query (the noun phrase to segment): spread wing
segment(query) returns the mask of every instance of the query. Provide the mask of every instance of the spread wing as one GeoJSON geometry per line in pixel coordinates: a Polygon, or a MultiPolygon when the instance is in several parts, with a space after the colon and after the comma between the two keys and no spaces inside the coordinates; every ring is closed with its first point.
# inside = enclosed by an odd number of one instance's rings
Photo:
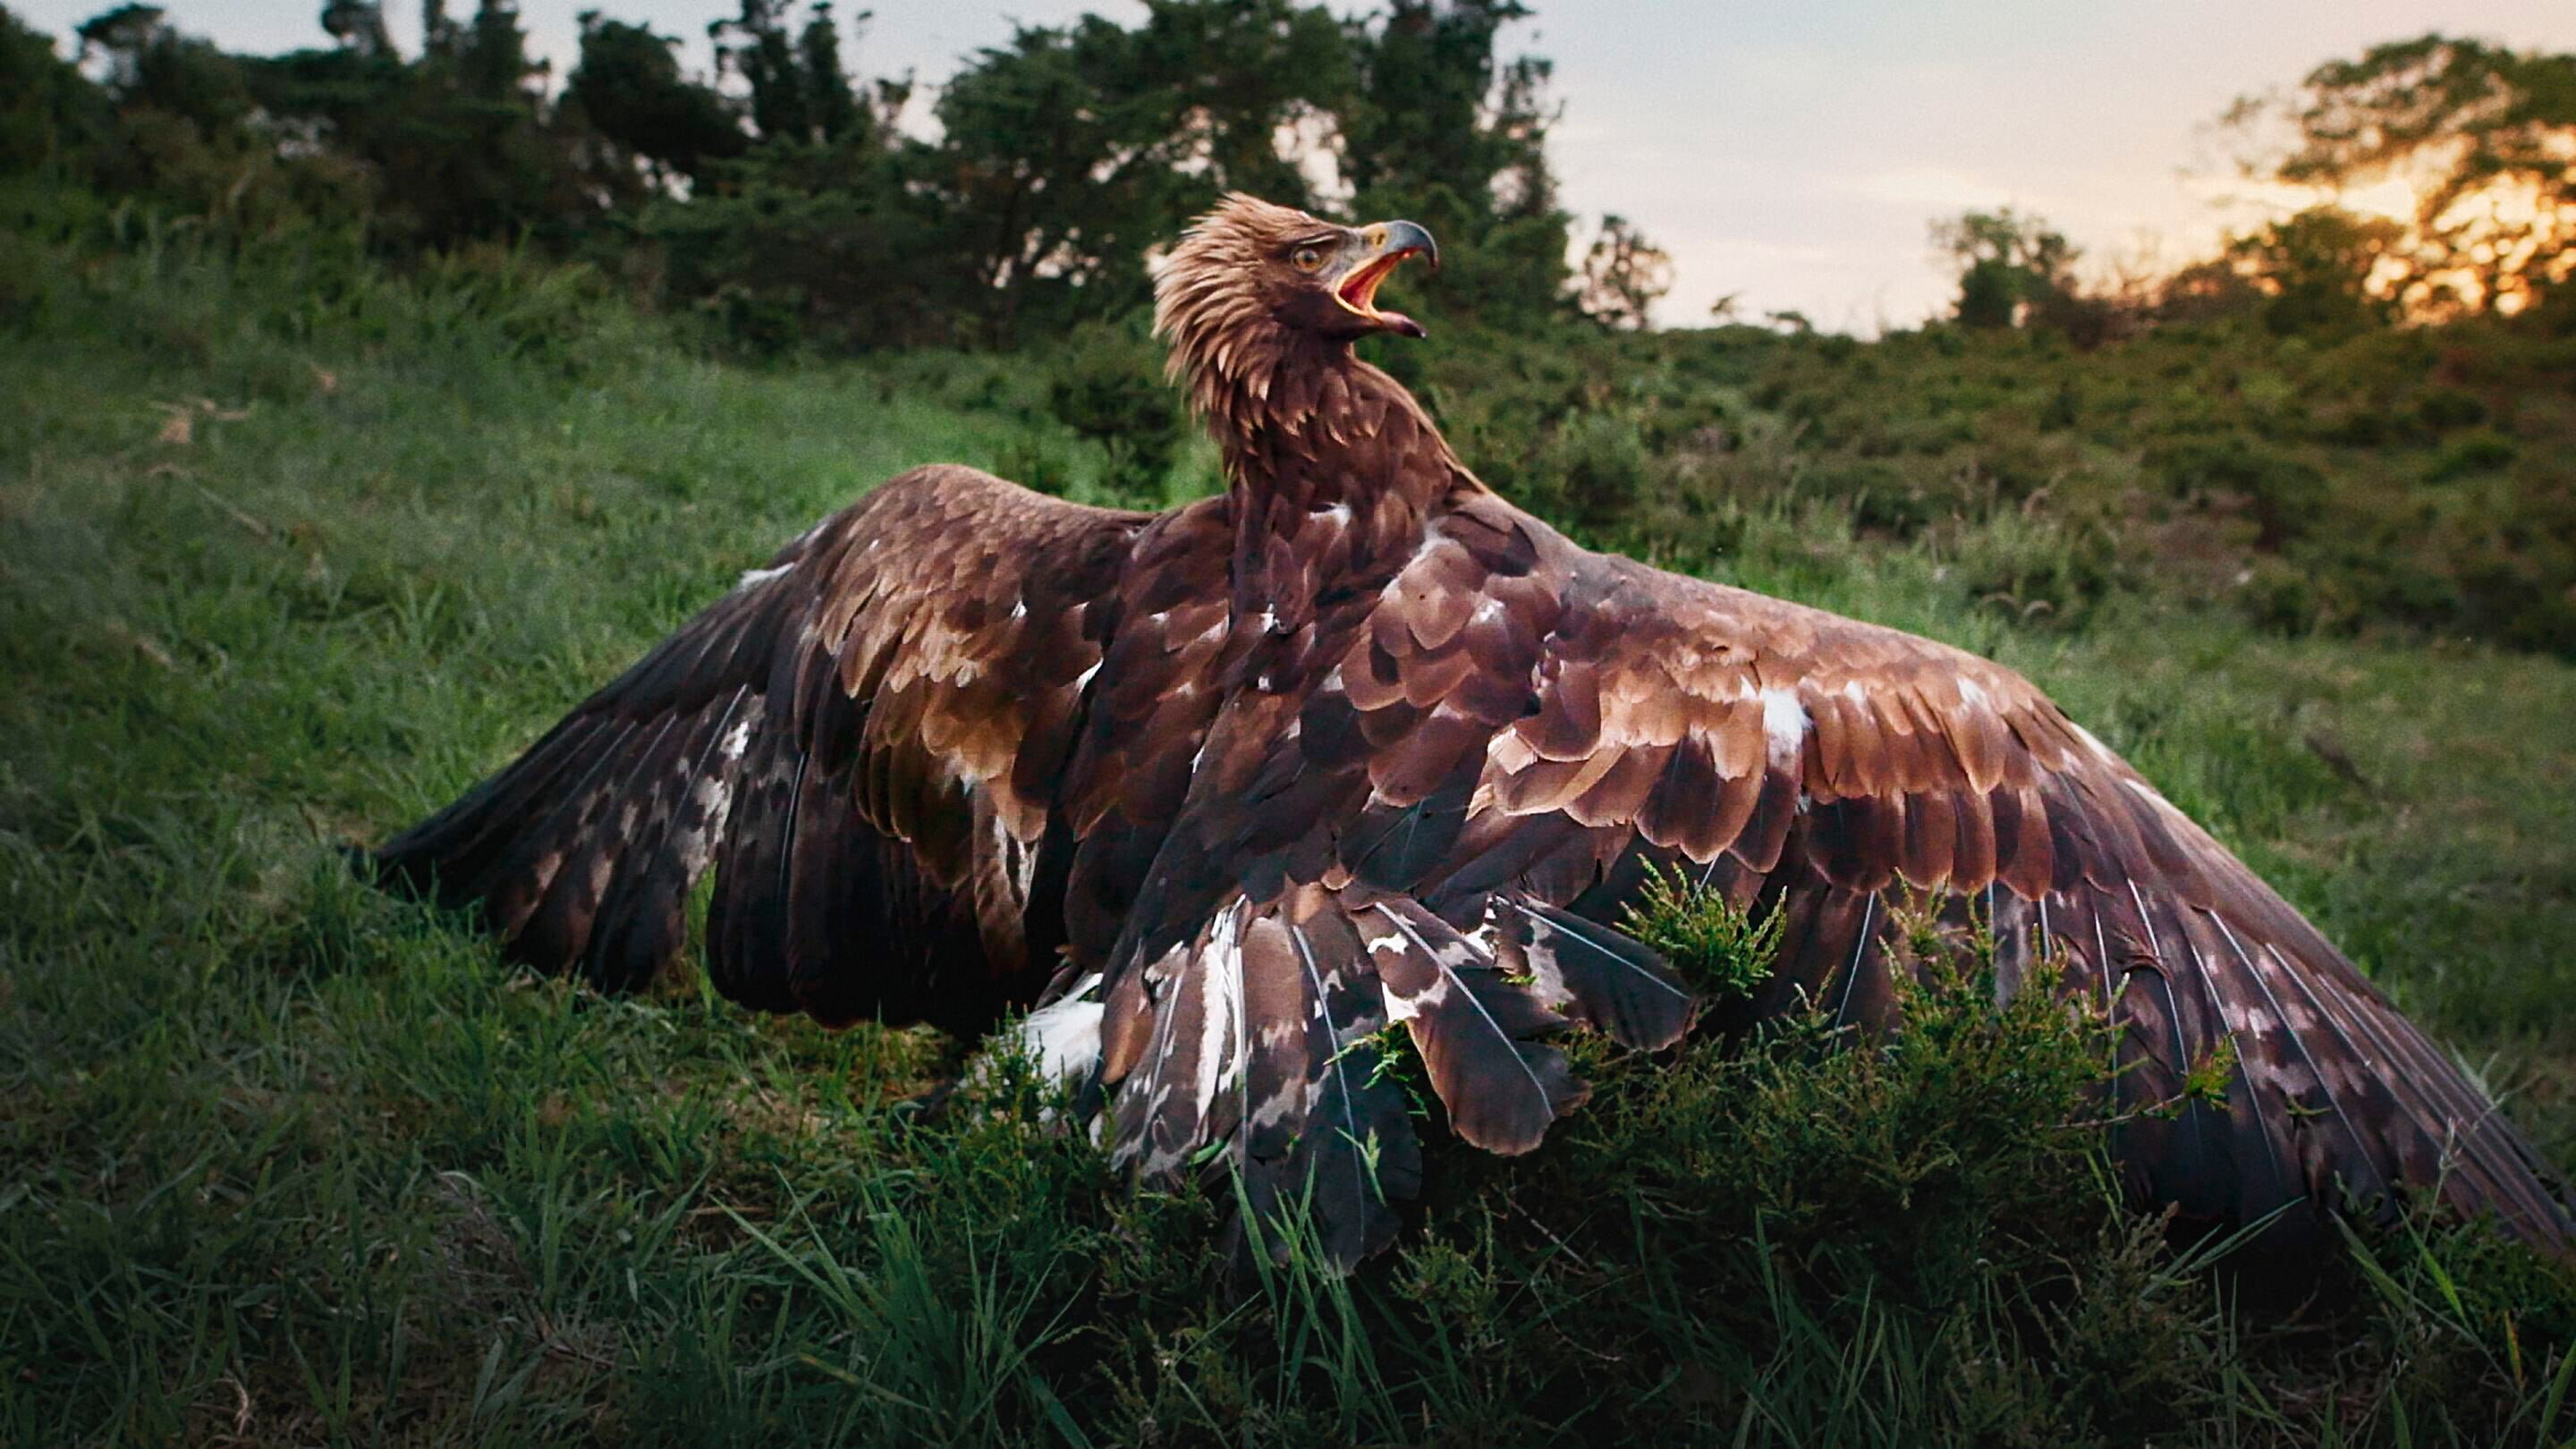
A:
{"type": "MultiPolygon", "coordinates": [[[[2027,682],[1993,663],[1926,640],[1583,551],[1507,504],[1485,497],[1438,518],[1412,554],[1257,663],[1277,692],[1246,692],[1206,737],[1204,763],[1129,924],[1130,970],[1112,959],[1103,1076],[1146,1098],[1122,1120],[1121,1148],[1143,1161],[1231,1133],[1236,1116],[1297,1121],[1324,1099],[1323,1051],[1269,1095],[1226,1106],[1236,1064],[1258,1055],[1223,1048],[1242,997],[1222,984],[1238,953],[1209,956],[1192,934],[1230,908],[1255,921],[1312,883],[1331,892],[1363,941],[1396,940],[1395,953],[1317,951],[1373,1003],[1353,1025],[1406,1015],[1453,1118],[1481,1117],[1486,1146],[1523,1151],[1580,1092],[1535,1037],[1551,1020],[1586,1019],[1637,1045],[1662,1045],[1686,1028],[1691,1008],[1651,953],[1609,928],[1652,866],[1684,869],[1754,910],[1785,913],[1780,963],[1758,1013],[1815,1003],[1847,1022],[1897,1028],[1908,919],[1983,917],[1996,939],[1998,990],[2017,992],[2045,953],[2063,959],[2060,989],[2088,995],[2114,1024],[2124,1057],[2109,1087],[2127,1109],[2174,1102],[2194,1065],[2235,1057],[2225,1100],[2162,1117],[2124,1112],[2113,1145],[2140,1195],[2212,1224],[2246,1223],[2296,1203],[2275,1232],[2312,1234],[2345,1192],[2386,1202],[2393,1187],[2433,1189],[2461,1213],[2493,1212],[2526,1239],[2563,1244],[2570,1224],[2546,1169],[2479,1090],[2288,904],[2027,682]],[[1407,955],[1456,965],[1445,1025],[1387,973],[1407,955]],[[1199,1090],[1161,1097],[1160,1043],[1205,1039],[1199,1090]],[[1476,1007],[1508,982],[1527,983],[1532,1008],[1507,1019],[1476,1007]]],[[[1323,992],[1309,992],[1298,1019],[1321,1020],[1323,992]]]]}
{"type": "Polygon", "coordinates": [[[2286,1203],[2334,1204],[2344,1192],[2384,1201],[2393,1187],[2434,1188],[2457,1211],[2494,1213],[2527,1240],[2563,1243],[2570,1221],[2542,1163],[2479,1090],[2300,915],[2126,764],[2018,676],[1986,660],[1902,633],[1581,551],[1523,520],[1535,554],[1528,579],[1493,577],[1427,548],[1340,679],[1361,729],[1395,741],[1370,759],[1380,812],[1474,775],[1436,863],[1394,872],[1433,909],[1458,918],[1495,890],[1533,897],[1606,920],[1648,860],[1685,866],[1745,904],[1787,912],[1780,967],[1761,1010],[1817,1001],[1845,1020],[1896,1026],[1901,911],[1927,902],[1955,918],[1983,911],[1997,939],[1998,990],[2016,991],[2043,949],[2064,953],[2063,990],[2090,994],[2120,1031],[2126,1059],[2113,1089],[2130,1106],[2178,1097],[2186,1068],[2231,1045],[2237,1063],[2224,1105],[2124,1125],[2115,1146],[2140,1193],[2209,1222],[2247,1223],[2286,1203]],[[1493,659],[1533,656],[1524,715],[1480,741],[1469,762],[1427,730],[1474,686],[1479,649],[1493,659]],[[1419,713],[1410,730],[1369,722],[1384,709],[1419,713]]]}
{"type": "Polygon", "coordinates": [[[710,972],[725,994],[757,1007],[845,1021],[872,1013],[980,1028],[1004,1000],[1035,995],[1054,943],[1030,938],[1030,910],[1057,781],[1109,629],[1117,580],[1146,516],[1071,506],[969,469],[940,466],[898,477],[806,534],[578,707],[512,764],[374,853],[381,873],[481,910],[515,959],[619,989],[643,984],[684,947],[689,890],[711,862],[718,870],[707,926],[710,972]]]}

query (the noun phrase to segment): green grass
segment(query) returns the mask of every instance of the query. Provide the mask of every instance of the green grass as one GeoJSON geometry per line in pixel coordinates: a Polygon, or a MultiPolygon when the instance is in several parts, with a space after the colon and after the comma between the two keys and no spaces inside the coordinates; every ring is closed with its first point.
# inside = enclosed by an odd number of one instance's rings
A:
{"type": "MultiPolygon", "coordinates": [[[[1898,1050],[1838,1050],[1809,1022],[1737,1052],[1703,1042],[1659,1063],[1580,1045],[1596,1100],[1523,1162],[1436,1146],[1424,1219],[1396,1256],[1336,1281],[1299,1249],[1230,1274],[1215,1202],[1121,1194],[1097,1151],[1051,1124],[1038,1088],[1008,1069],[921,1121],[901,1103],[955,1067],[962,1047],[928,1034],[747,1018],[687,980],[620,1002],[510,972],[469,932],[350,882],[334,855],[445,800],[782,540],[886,474],[934,458],[1013,467],[1082,494],[1134,493],[1133,468],[1052,418],[1043,363],[934,354],[759,372],[700,361],[579,278],[489,257],[400,284],[332,252],[236,269],[211,250],[137,230],[113,257],[12,241],[0,378],[0,959],[0,1437],[11,1443],[1472,1443],[1615,1437],[1735,1443],[2543,1443],[2572,1431],[2569,1284],[2511,1249],[2418,1225],[2374,1239],[2303,1313],[2251,1308],[2111,1202],[2082,1086],[2098,1057],[2084,1022],[1985,1005],[1969,963],[1898,1050]]],[[[2284,639],[2137,588],[2106,591],[2075,621],[2015,618],[1981,581],[2061,556],[2068,535],[2016,511],[1895,541],[1855,533],[1848,499],[1795,487],[1790,456],[1760,452],[1760,410],[1718,470],[1781,485],[1688,495],[1695,531],[1666,530],[1672,560],[1981,648],[2030,673],[2311,912],[2416,1014],[2480,1062],[2556,1160],[2576,1158],[2575,668],[2553,658],[2403,640],[2284,639]]],[[[1206,486],[1204,449],[1160,485],[1170,495],[1206,486]]]]}
{"type": "Polygon", "coordinates": [[[1592,339],[1468,337],[1400,361],[1480,467],[1552,515],[1630,538],[1703,537],[1725,501],[1795,495],[1833,503],[1850,532],[1950,551],[1976,604],[2045,628],[2084,630],[2108,595],[2137,593],[2217,606],[2274,633],[2438,633],[2576,657],[2576,411],[2564,381],[2576,359],[2576,309],[2516,322],[2282,339],[2250,316],[2165,328],[2084,354],[2053,333],[1929,328],[1864,345],[1847,336],[1784,338],[1748,327],[1592,339]]]}

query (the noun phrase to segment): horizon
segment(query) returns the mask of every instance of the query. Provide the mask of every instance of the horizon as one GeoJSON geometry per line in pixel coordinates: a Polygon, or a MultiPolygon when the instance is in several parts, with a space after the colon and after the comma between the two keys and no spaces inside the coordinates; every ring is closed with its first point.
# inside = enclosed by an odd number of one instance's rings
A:
{"type": "MultiPolygon", "coordinates": [[[[2045,218],[2083,250],[2085,270],[2150,253],[2166,268],[2211,253],[2225,233],[2294,209],[2295,200],[2236,178],[2214,124],[2236,97],[2291,87],[2317,64],[2447,26],[2437,0],[2370,0],[2334,7],[2277,3],[2248,14],[2204,0],[2148,11],[2053,7],[2036,0],[1992,0],[1970,21],[1845,0],[1784,12],[1724,6],[1675,13],[1634,0],[1613,0],[1574,12],[1544,11],[1507,27],[1498,51],[1552,60],[1550,153],[1578,259],[1603,214],[1622,214],[1673,257],[1675,286],[1653,311],[1659,326],[1705,325],[1714,299],[1737,293],[1740,319],[1795,310],[1826,330],[1868,333],[1913,325],[1947,310],[1957,287],[1927,239],[1933,221],[2006,205],[2045,218]]],[[[1019,26],[1059,25],[1089,11],[1132,22],[1142,0],[1027,0],[987,10],[896,1],[846,19],[845,63],[863,79],[912,73],[926,91],[1019,26]]],[[[592,8],[678,38],[686,68],[711,70],[707,23],[735,12],[720,0],[532,0],[520,8],[531,51],[564,77],[578,52],[577,11],[592,8]]],[[[266,53],[327,44],[315,0],[240,0],[220,5],[167,4],[173,24],[234,51],[266,53]]],[[[2576,7],[2536,0],[2498,0],[2467,34],[2521,49],[2576,49],[2576,7]]],[[[77,24],[104,8],[95,0],[20,0],[9,7],[72,54],[77,24]]],[[[399,46],[417,52],[418,12],[397,4],[387,18],[399,46]]],[[[918,91],[905,124],[927,122],[926,97],[918,91]]]]}

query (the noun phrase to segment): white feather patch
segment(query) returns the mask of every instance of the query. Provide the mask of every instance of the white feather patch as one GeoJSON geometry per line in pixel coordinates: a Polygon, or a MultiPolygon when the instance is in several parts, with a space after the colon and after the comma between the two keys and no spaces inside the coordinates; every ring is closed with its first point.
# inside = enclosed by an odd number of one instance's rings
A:
{"type": "Polygon", "coordinates": [[[1243,1066],[1236,1048],[1242,1020],[1244,986],[1239,935],[1244,907],[1238,905],[1219,914],[1199,963],[1205,984],[1195,1101],[1202,1121],[1222,1090],[1230,1089],[1243,1066]]]}
{"type": "Polygon", "coordinates": [[[753,713],[747,712],[731,725],[719,744],[719,757],[722,763],[729,765],[739,760],[745,752],[750,734],[757,721],[753,713]]]}
{"type": "Polygon", "coordinates": [[[1101,981],[1099,972],[1084,977],[1066,997],[1031,1013],[1020,1022],[1017,1033],[1020,1044],[1047,1078],[1068,1082],[1090,1070],[1099,1060],[1101,1025],[1105,1009],[1103,1002],[1087,999],[1101,981]]]}
{"type": "Polygon", "coordinates": [[[2099,758],[2106,761],[2116,761],[2118,757],[2092,733],[2079,724],[2074,724],[2073,729],[2078,738],[2099,758]]]}
{"type": "Polygon", "coordinates": [[[1770,765],[1785,771],[1794,770],[1801,755],[1804,740],[1811,727],[1810,716],[1793,691],[1774,687],[1760,690],[1770,765]]]}

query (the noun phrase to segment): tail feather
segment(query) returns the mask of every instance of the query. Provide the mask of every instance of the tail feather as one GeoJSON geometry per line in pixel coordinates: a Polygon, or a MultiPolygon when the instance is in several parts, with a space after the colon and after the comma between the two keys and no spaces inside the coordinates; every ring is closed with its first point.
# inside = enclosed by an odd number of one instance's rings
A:
{"type": "MultiPolygon", "coordinates": [[[[1144,1179],[1174,1179],[1207,1144],[1226,1141],[1241,1118],[1239,1091],[1245,1076],[1248,1036],[1242,1016],[1246,973],[1239,943],[1250,905],[1239,897],[1223,906],[1193,937],[1173,946],[1140,973],[1154,998],[1150,1031],[1140,1069],[1121,1091],[1118,1102],[1116,1160],[1133,1163],[1144,1179]]],[[[1121,996],[1112,994],[1112,1010],[1123,1004],[1121,996]]]]}
{"type": "Polygon", "coordinates": [[[1589,1088],[1574,1077],[1561,1052],[1535,1042],[1568,1022],[1525,986],[1508,979],[1486,952],[1408,897],[1380,897],[1358,904],[1354,914],[1386,996],[1389,1014],[1405,1025],[1459,1137],[1499,1154],[1514,1155],[1536,1148],[1551,1123],[1588,1100],[1589,1088]]]}
{"type": "Polygon", "coordinates": [[[1240,1172],[1252,1210],[1264,1219],[1303,1202],[1330,1260],[1345,1267],[1390,1243],[1398,1223],[1392,1205],[1417,1193],[1423,1168],[1401,1087],[1390,1078],[1382,1032],[1401,1023],[1459,1137],[1497,1153],[1527,1152],[1588,1094],[1559,1052],[1538,1040],[1567,1023],[1486,951],[1410,898],[1303,884],[1257,904],[1237,895],[1200,928],[1107,993],[1104,1070],[1116,1073],[1112,1157],[1147,1180],[1173,1178],[1200,1164],[1222,1161],[1240,1172]]]}
{"type": "Polygon", "coordinates": [[[1623,1045],[1658,1051],[1682,1039],[1696,1017],[1697,1001],[1657,952],[1619,931],[1518,894],[1494,896],[1490,906],[1497,960],[1506,976],[1531,978],[1539,997],[1572,1019],[1604,1031],[1623,1045]]]}
{"type": "Polygon", "coordinates": [[[1363,986],[1318,954],[1305,926],[1263,921],[1247,951],[1260,950],[1263,966],[1292,988],[1288,1002],[1256,1001],[1256,1066],[1250,1077],[1246,1176],[1254,1211],[1272,1217],[1300,1194],[1329,1261],[1349,1265],[1390,1245],[1399,1225],[1389,1204],[1416,1197],[1423,1174],[1419,1148],[1400,1088],[1384,1077],[1385,1061],[1371,1037],[1372,1007],[1363,986]],[[1272,1030],[1284,1005],[1303,1030],[1272,1030]],[[1279,935],[1285,935],[1288,961],[1274,960],[1279,935]]]}

